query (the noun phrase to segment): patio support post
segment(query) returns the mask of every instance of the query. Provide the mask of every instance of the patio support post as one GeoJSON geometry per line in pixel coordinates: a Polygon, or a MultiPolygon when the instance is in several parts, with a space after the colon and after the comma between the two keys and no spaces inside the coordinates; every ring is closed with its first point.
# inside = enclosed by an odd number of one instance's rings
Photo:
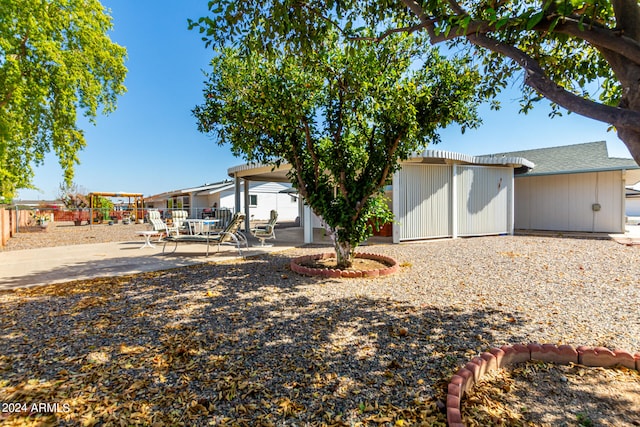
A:
{"type": "Polygon", "coordinates": [[[303,217],[304,221],[304,243],[306,244],[313,243],[313,221],[312,212],[310,206],[304,203],[304,213],[303,217]]]}
{"type": "Polygon", "coordinates": [[[508,204],[509,208],[508,216],[509,220],[508,226],[510,235],[514,235],[515,213],[515,175],[514,170],[515,169],[511,168],[511,187],[509,193],[509,200],[508,204]]]}
{"type": "Polygon", "coordinates": [[[243,179],[244,189],[244,198],[245,220],[245,232],[249,233],[250,227],[250,209],[249,204],[250,206],[249,187],[249,180],[245,178],[243,179]]]}
{"type": "Polygon", "coordinates": [[[235,200],[234,198],[235,206],[235,213],[240,212],[241,210],[240,186],[240,179],[237,173],[235,174],[234,175],[234,182],[235,200]]]}
{"type": "Polygon", "coordinates": [[[621,233],[626,233],[626,221],[627,223],[626,214],[626,190],[627,172],[626,168],[621,171],[621,189],[620,187],[621,195],[621,208],[620,223],[621,233]]]}
{"type": "Polygon", "coordinates": [[[458,215],[459,215],[457,202],[458,198],[458,187],[457,183],[458,179],[458,171],[457,164],[453,162],[452,168],[451,191],[451,230],[452,238],[458,238],[458,215]]]}

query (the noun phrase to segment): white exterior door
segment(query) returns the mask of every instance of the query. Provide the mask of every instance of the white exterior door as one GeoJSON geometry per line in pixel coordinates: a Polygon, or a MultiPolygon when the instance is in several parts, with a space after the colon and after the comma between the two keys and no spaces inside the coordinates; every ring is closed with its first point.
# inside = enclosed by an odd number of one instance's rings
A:
{"type": "Polygon", "coordinates": [[[398,222],[394,228],[395,232],[394,241],[398,241],[442,237],[448,237],[452,235],[451,209],[451,193],[452,169],[449,165],[417,165],[405,164],[396,176],[398,180],[394,180],[394,212],[398,222]]]}
{"type": "Polygon", "coordinates": [[[433,238],[484,235],[495,234],[511,234],[513,230],[513,194],[513,168],[506,167],[417,164],[405,164],[394,177],[393,190],[393,209],[396,219],[393,238],[395,242],[433,238]]]}
{"type": "Polygon", "coordinates": [[[511,233],[511,212],[512,176],[513,172],[511,168],[476,166],[464,166],[458,165],[456,174],[457,200],[457,231],[459,236],[468,236],[511,233]]]}

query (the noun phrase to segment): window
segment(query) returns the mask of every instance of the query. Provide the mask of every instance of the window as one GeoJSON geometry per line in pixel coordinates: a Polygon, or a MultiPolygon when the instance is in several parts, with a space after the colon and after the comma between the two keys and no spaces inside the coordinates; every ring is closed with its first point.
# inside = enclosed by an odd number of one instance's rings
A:
{"type": "Polygon", "coordinates": [[[256,195],[249,195],[249,203],[250,207],[256,207],[258,202],[258,196],[256,195]]]}
{"type": "Polygon", "coordinates": [[[168,209],[172,209],[189,210],[190,206],[190,203],[189,196],[176,196],[178,197],[173,197],[167,200],[167,207],[168,209]]]}

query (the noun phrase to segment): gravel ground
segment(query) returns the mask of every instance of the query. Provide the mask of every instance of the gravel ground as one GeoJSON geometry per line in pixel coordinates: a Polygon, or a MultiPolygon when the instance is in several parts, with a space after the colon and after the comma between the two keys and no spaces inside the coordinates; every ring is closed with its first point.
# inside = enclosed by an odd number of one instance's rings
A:
{"type": "MultiPolygon", "coordinates": [[[[399,274],[373,279],[321,279],[298,276],[287,268],[290,257],[323,251],[317,248],[300,248],[278,254],[229,263],[217,263],[127,277],[95,280],[0,293],[0,327],[3,345],[0,351],[0,402],[60,402],[69,404],[69,410],[29,417],[23,413],[4,418],[9,425],[43,417],[60,425],[93,424],[108,425],[119,422],[164,425],[444,425],[445,416],[440,410],[450,376],[471,357],[488,348],[507,344],[532,342],[595,346],[640,351],[640,249],[602,240],[522,236],[506,236],[434,241],[412,244],[367,246],[364,250],[394,257],[403,265],[399,274]]],[[[81,238],[101,239],[86,232],[81,238]]]]}
{"type": "MultiPolygon", "coordinates": [[[[6,251],[27,249],[43,247],[48,247],[95,243],[131,241],[138,241],[142,238],[135,233],[138,231],[152,229],[148,224],[131,224],[125,225],[121,223],[110,226],[106,224],[102,224],[75,226],[73,222],[57,222],[49,224],[46,231],[31,231],[19,232],[13,237],[9,239],[7,245],[2,249],[6,251]]],[[[40,230],[36,227],[33,227],[34,230],[40,230]]]]}

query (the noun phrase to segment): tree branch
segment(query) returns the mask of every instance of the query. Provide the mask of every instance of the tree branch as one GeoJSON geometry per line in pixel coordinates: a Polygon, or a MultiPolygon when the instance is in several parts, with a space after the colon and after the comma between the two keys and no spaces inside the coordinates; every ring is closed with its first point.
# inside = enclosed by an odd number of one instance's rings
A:
{"type": "Polygon", "coordinates": [[[344,116],[343,115],[344,96],[342,90],[339,90],[338,99],[339,97],[338,106],[338,125],[335,133],[334,134],[334,141],[340,141],[342,137],[343,121],[344,116]]]}
{"type": "Polygon", "coordinates": [[[298,190],[303,199],[307,199],[308,194],[306,184],[303,179],[301,175],[303,168],[302,162],[299,155],[296,153],[301,149],[298,145],[295,140],[295,135],[292,141],[292,149],[293,164],[295,168],[295,174],[296,180],[298,184],[298,190]]]}
{"type": "Polygon", "coordinates": [[[461,6],[457,1],[453,0],[449,0],[448,2],[450,6],[455,13],[459,15],[467,15],[467,13],[461,6]]]}
{"type": "MultiPolygon", "coordinates": [[[[387,161],[381,173],[377,184],[374,188],[382,188],[386,182],[392,165],[396,163],[387,161]]],[[[390,148],[386,151],[388,158],[395,158],[395,154],[404,135],[405,131],[406,130],[402,130],[397,136],[395,140],[392,143],[390,148]]],[[[361,200],[357,202],[357,206],[355,215],[353,216],[353,220],[357,219],[362,208],[367,200],[372,194],[370,193],[365,195],[361,200]]],[[[369,175],[365,173],[362,175],[366,177],[369,175]]]]}
{"type": "Polygon", "coordinates": [[[405,32],[409,34],[413,33],[427,27],[423,24],[418,24],[418,25],[407,27],[391,28],[382,33],[378,36],[374,37],[349,37],[350,40],[361,41],[366,41],[379,42],[383,40],[391,35],[395,33],[405,32]]]}
{"type": "Polygon", "coordinates": [[[343,196],[347,201],[349,200],[349,196],[348,191],[346,185],[346,174],[344,170],[342,170],[339,175],[339,179],[338,186],[343,196]]]}
{"type": "Polygon", "coordinates": [[[419,5],[417,1],[413,0],[403,0],[403,2],[411,12],[415,14],[423,25],[425,25],[433,21],[424,13],[424,9],[419,5]]]}
{"type": "Polygon", "coordinates": [[[638,22],[640,22],[640,8],[636,0],[612,0],[611,3],[615,14],[617,27],[623,31],[625,35],[637,41],[640,41],[640,29],[638,26],[638,22]]]}
{"type": "MultiPolygon", "coordinates": [[[[430,40],[433,40],[437,37],[435,30],[435,26],[438,20],[428,17],[421,6],[414,0],[403,0],[403,2],[411,12],[415,14],[421,22],[420,26],[424,28],[427,32],[429,36],[430,40]]],[[[433,41],[432,44],[436,44],[433,41]]]]}
{"type": "Polygon", "coordinates": [[[480,46],[510,58],[516,62],[524,69],[526,74],[525,83],[543,95],[551,101],[575,113],[618,127],[640,131],[640,112],[604,105],[581,97],[570,92],[558,85],[547,76],[537,61],[521,50],[481,34],[467,36],[468,40],[475,45],[480,46]]]}
{"type": "MultiPolygon", "coordinates": [[[[640,65],[640,43],[624,35],[617,31],[597,26],[593,26],[590,28],[581,28],[578,21],[571,19],[566,19],[555,27],[554,32],[566,34],[584,40],[592,45],[599,50],[606,49],[619,54],[632,61],[640,65]]],[[[533,30],[540,31],[547,31],[550,27],[551,23],[547,22],[546,23],[537,25],[533,30]]]]}
{"type": "Polygon", "coordinates": [[[307,120],[303,116],[302,121],[304,129],[306,145],[314,164],[314,175],[316,183],[319,181],[319,173],[320,175],[319,166],[319,161],[314,149],[309,126],[307,120]]]}
{"type": "MultiPolygon", "coordinates": [[[[395,159],[395,153],[399,146],[400,142],[404,136],[405,130],[402,130],[397,136],[393,143],[391,147],[387,152],[388,156],[395,159]]],[[[378,187],[381,188],[386,183],[390,169],[391,163],[387,162],[383,171],[380,178],[378,187]]]]}
{"type": "MultiPolygon", "coordinates": [[[[640,43],[632,38],[624,35],[619,30],[609,29],[599,25],[581,26],[578,19],[566,17],[553,28],[553,32],[569,35],[583,40],[589,43],[599,50],[606,49],[619,54],[640,65],[640,43]]],[[[436,44],[464,36],[468,36],[476,34],[487,34],[498,31],[490,22],[474,20],[465,27],[460,26],[452,27],[448,33],[435,34],[435,25],[441,21],[427,16],[421,6],[412,0],[402,0],[420,20],[421,24],[415,28],[426,28],[432,44],[436,44]]],[[[552,28],[553,18],[549,17],[536,25],[532,30],[540,32],[547,32],[552,28]]],[[[460,9],[460,16],[467,13],[460,9]]],[[[503,26],[508,27],[509,22],[503,26]]]]}

